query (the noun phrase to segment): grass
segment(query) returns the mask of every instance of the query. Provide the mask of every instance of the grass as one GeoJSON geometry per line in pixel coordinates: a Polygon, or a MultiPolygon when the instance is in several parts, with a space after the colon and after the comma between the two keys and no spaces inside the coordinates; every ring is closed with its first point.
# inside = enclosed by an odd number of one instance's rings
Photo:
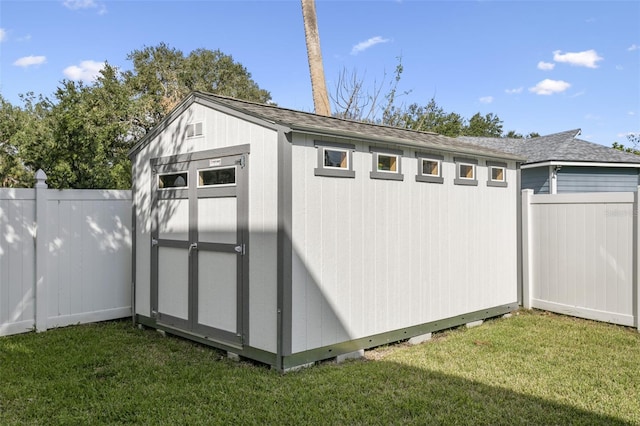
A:
{"type": "Polygon", "coordinates": [[[129,321],[108,322],[0,338],[0,425],[35,424],[274,424],[283,425],[314,424],[365,425],[376,424],[489,424],[493,425],[608,424],[640,424],[640,334],[637,330],[534,311],[521,311],[511,318],[488,321],[482,327],[452,330],[434,335],[433,341],[415,347],[399,344],[367,351],[366,359],[337,365],[329,362],[284,375],[253,363],[229,361],[216,350],[173,337],[164,338],[154,331],[134,329],[129,321]]]}

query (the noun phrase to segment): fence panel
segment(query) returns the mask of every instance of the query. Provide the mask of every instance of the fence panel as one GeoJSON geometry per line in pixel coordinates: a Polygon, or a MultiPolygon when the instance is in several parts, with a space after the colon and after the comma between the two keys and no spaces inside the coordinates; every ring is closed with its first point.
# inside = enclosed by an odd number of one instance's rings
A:
{"type": "Polygon", "coordinates": [[[523,303],[525,307],[532,307],[580,317],[629,326],[638,326],[638,193],[590,193],[550,195],[534,195],[526,189],[523,193],[523,256],[526,260],[523,264],[523,303]]]}
{"type": "Polygon", "coordinates": [[[131,315],[131,261],[132,257],[131,212],[131,192],[104,190],[48,190],[42,178],[35,189],[0,189],[0,336],[67,325],[122,318],[131,315]]]}
{"type": "Polygon", "coordinates": [[[33,189],[0,189],[0,335],[14,334],[24,332],[34,328],[35,322],[34,290],[35,268],[35,193],[33,189]]]}

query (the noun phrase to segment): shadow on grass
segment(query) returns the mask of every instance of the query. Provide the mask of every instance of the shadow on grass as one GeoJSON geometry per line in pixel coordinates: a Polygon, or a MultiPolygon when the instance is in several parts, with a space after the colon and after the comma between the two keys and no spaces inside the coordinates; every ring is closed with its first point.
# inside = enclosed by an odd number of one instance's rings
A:
{"type": "Polygon", "coordinates": [[[638,420],[637,414],[616,410],[621,404],[620,395],[602,395],[602,401],[592,400],[597,393],[589,391],[587,401],[577,402],[611,413],[620,412],[620,419],[574,407],[566,395],[558,395],[551,389],[542,390],[550,396],[545,398],[514,392],[502,386],[494,386],[387,360],[359,360],[337,365],[329,362],[283,375],[267,368],[246,362],[233,362],[221,357],[221,352],[177,338],[163,338],[151,331],[134,330],[126,322],[55,330],[42,334],[22,335],[0,340],[0,424],[183,424],[372,425],[404,424],[535,425],[628,425],[638,420]]]}

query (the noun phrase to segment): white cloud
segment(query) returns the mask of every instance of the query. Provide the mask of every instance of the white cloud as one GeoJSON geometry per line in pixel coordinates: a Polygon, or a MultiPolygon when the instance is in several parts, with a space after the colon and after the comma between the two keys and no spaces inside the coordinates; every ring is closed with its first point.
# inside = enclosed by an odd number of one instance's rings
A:
{"type": "Polygon", "coordinates": [[[538,83],[536,86],[529,88],[529,91],[539,95],[551,95],[555,93],[560,93],[566,90],[571,86],[570,83],[560,80],[555,80],[545,79],[538,83]]]}
{"type": "Polygon", "coordinates": [[[627,114],[630,116],[634,116],[636,115],[635,111],[629,111],[627,114]]]}
{"type": "Polygon", "coordinates": [[[493,102],[494,98],[491,96],[487,96],[479,98],[479,101],[484,104],[489,104],[493,102]]]}
{"type": "Polygon", "coordinates": [[[624,68],[622,65],[616,65],[615,68],[617,71],[621,71],[625,69],[624,68]]]}
{"type": "Polygon", "coordinates": [[[35,66],[43,64],[47,61],[45,56],[36,56],[30,55],[32,56],[28,56],[20,58],[13,63],[13,65],[23,67],[25,68],[31,66],[35,66]]]}
{"type": "Polygon", "coordinates": [[[598,68],[597,62],[603,60],[603,58],[599,56],[595,50],[591,49],[586,51],[580,52],[568,52],[563,54],[560,50],[553,51],[554,57],[555,62],[568,63],[574,66],[581,66],[589,68],[598,68]]]}
{"type": "Polygon", "coordinates": [[[522,93],[523,89],[523,87],[520,87],[512,89],[507,89],[506,88],[505,93],[510,94],[517,94],[522,93]]]}
{"type": "Polygon", "coordinates": [[[351,51],[351,55],[355,55],[375,45],[388,42],[390,40],[380,37],[382,36],[378,36],[367,39],[367,40],[359,43],[354,46],[351,51]]]}
{"type": "Polygon", "coordinates": [[[80,63],[79,66],[75,65],[70,66],[65,68],[63,72],[65,76],[71,80],[77,81],[90,82],[95,79],[103,68],[105,64],[102,62],[98,62],[90,60],[85,60],[80,63]]]}
{"type": "Polygon", "coordinates": [[[97,2],[94,0],[64,0],[63,5],[69,9],[74,10],[96,8],[98,8],[98,12],[101,16],[106,13],[106,5],[101,2],[97,2]]]}
{"type": "Polygon", "coordinates": [[[627,49],[628,51],[632,51],[639,50],[640,48],[640,46],[636,45],[637,44],[633,44],[628,48],[627,49]]]}
{"type": "Polygon", "coordinates": [[[6,40],[6,33],[5,29],[1,28],[0,29],[0,42],[2,42],[6,40]]]}
{"type": "Polygon", "coordinates": [[[542,61],[540,61],[537,65],[537,67],[538,69],[547,71],[548,70],[552,70],[555,68],[555,64],[542,61]]]}

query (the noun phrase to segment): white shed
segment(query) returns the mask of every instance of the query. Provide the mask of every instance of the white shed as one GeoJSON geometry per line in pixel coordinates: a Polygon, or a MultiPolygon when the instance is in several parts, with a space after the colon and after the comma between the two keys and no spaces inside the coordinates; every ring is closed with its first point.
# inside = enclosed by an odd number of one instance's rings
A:
{"type": "Polygon", "coordinates": [[[345,120],[194,92],[130,151],[133,167],[135,321],[272,365],[282,370],[510,312],[517,308],[519,295],[519,244],[518,219],[519,157],[443,136],[345,120]]]}

